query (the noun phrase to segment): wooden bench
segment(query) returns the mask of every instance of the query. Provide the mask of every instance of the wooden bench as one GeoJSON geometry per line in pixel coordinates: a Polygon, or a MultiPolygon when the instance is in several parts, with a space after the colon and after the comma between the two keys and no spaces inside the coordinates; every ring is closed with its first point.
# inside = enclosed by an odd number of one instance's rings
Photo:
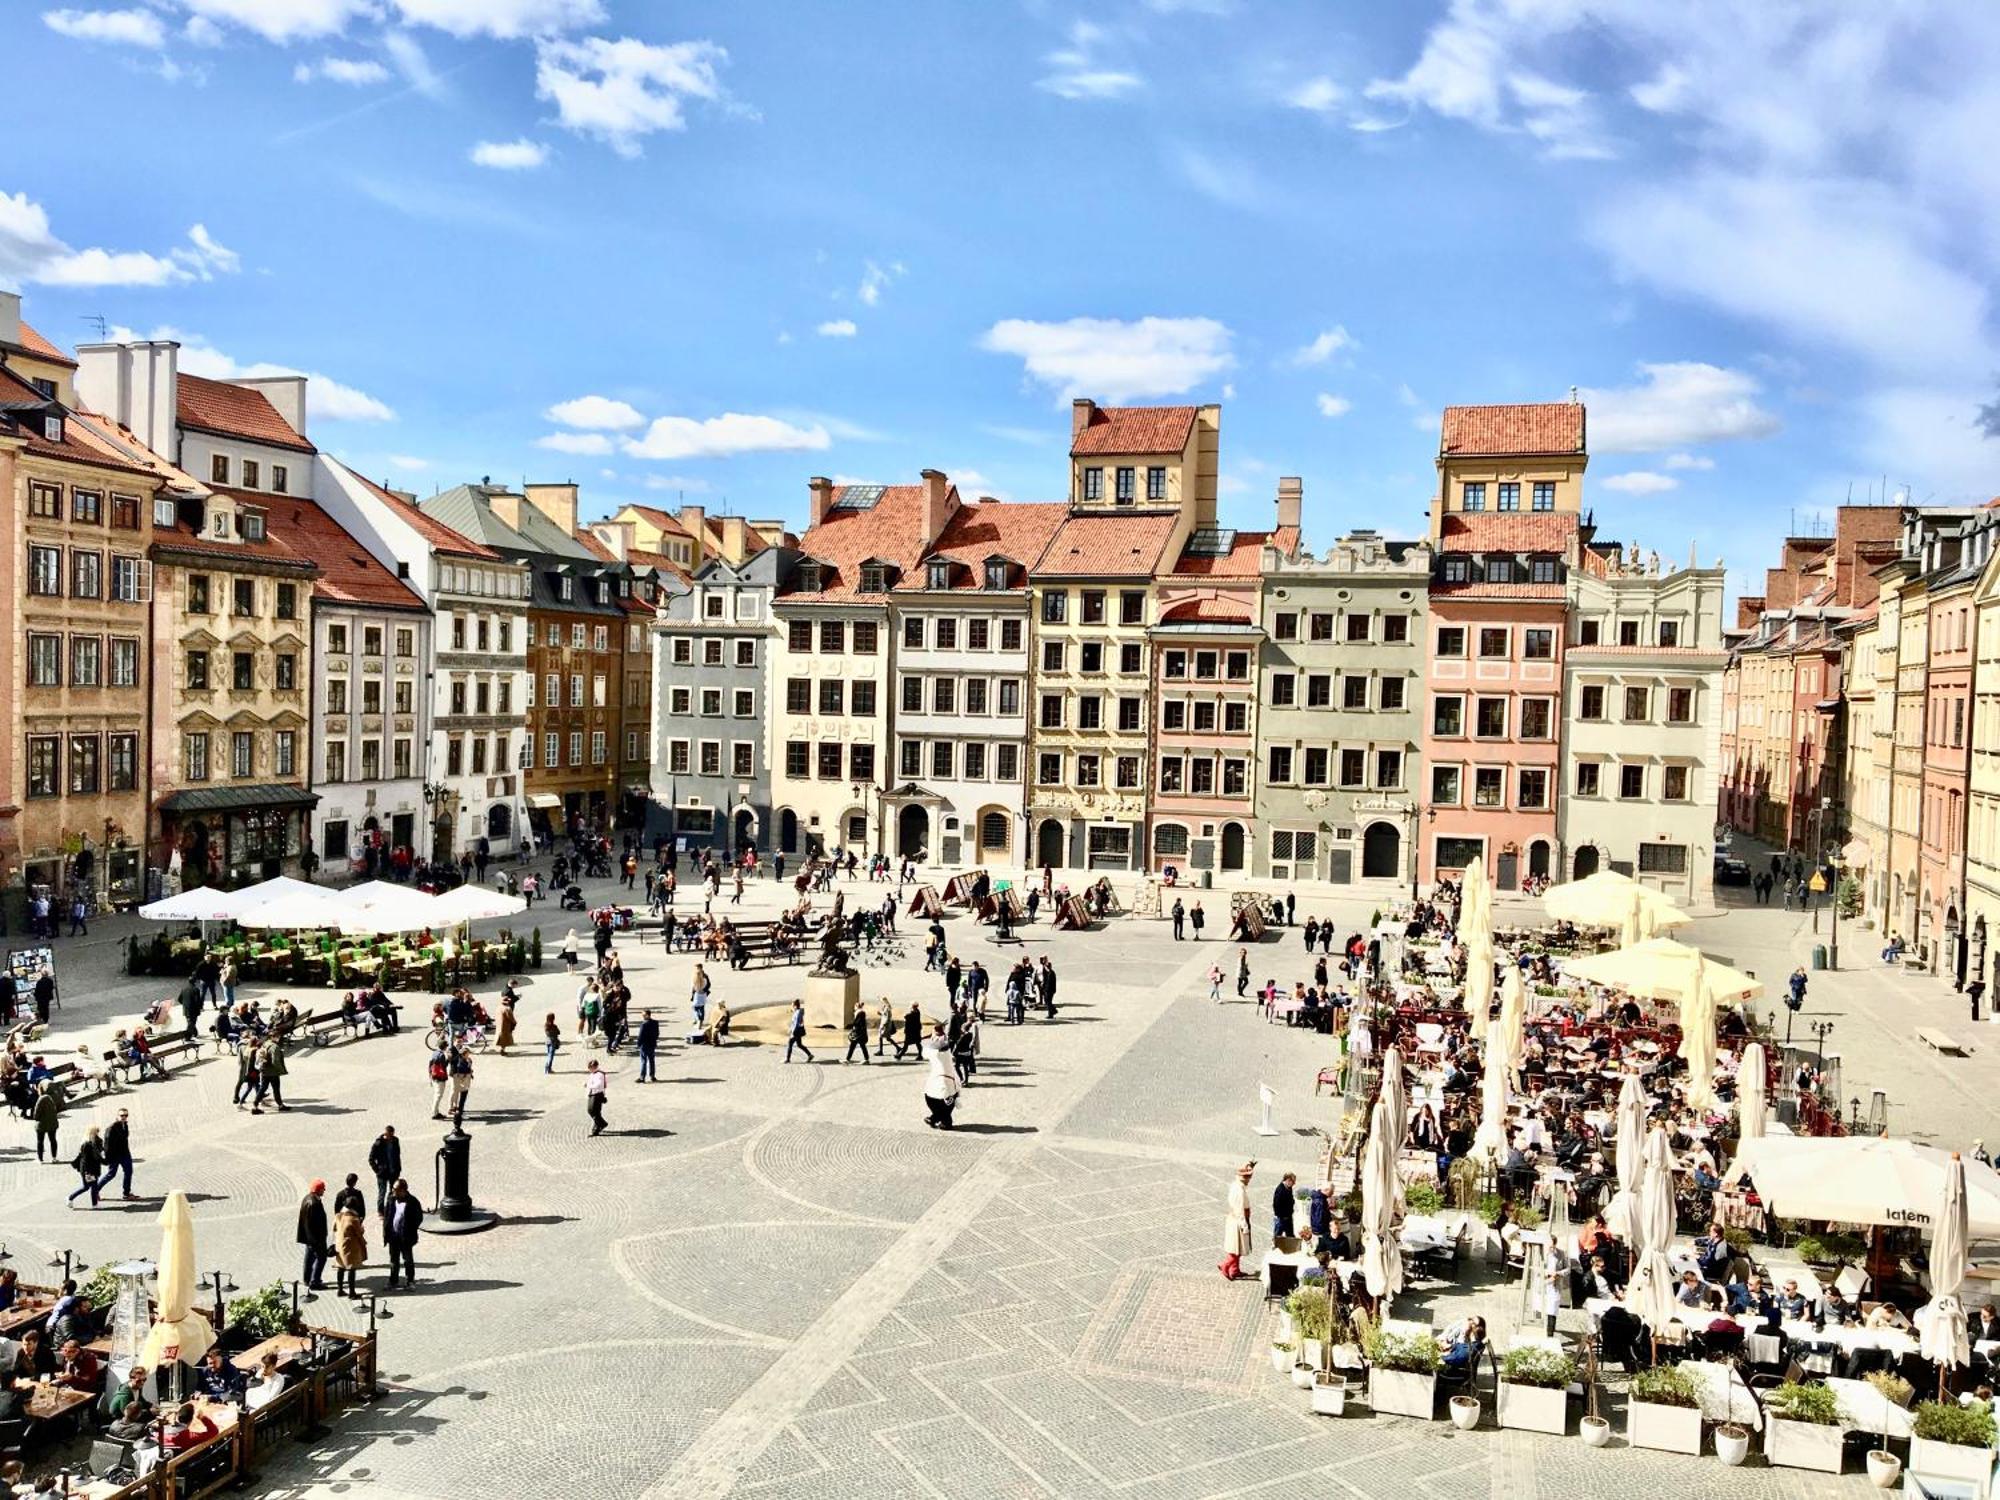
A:
{"type": "Polygon", "coordinates": [[[1957,1056],[1967,1056],[1971,1050],[1969,1046],[1958,1041],[1949,1035],[1935,1028],[1929,1027],[1920,1027],[1916,1029],[1916,1036],[1932,1049],[1942,1054],[1957,1056]]]}

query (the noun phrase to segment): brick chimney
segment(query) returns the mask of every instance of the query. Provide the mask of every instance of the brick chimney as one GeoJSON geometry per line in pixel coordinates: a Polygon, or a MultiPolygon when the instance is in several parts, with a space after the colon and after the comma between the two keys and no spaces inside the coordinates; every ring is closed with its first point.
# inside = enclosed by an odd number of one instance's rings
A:
{"type": "Polygon", "coordinates": [[[749,554],[749,526],[747,520],[740,516],[725,516],[718,519],[722,556],[733,565],[740,565],[749,554]]]}
{"type": "Polygon", "coordinates": [[[935,544],[955,510],[952,488],[946,474],[934,469],[921,470],[924,492],[922,543],[927,548],[935,544]]]}
{"type": "Polygon", "coordinates": [[[567,536],[575,536],[578,529],[578,486],[572,482],[558,483],[534,483],[523,486],[526,500],[554,524],[567,536]]]}
{"type": "Polygon", "coordinates": [[[677,522],[692,538],[691,567],[698,568],[707,560],[705,510],[704,506],[683,504],[678,511],[677,522]]]}
{"type": "Polygon", "coordinates": [[[1300,527],[1301,522],[1303,489],[1302,478],[1295,476],[1283,476],[1278,479],[1276,502],[1276,525],[1279,529],[1300,527]]]}
{"type": "Polygon", "coordinates": [[[282,418],[302,437],[307,436],[307,377],[300,375],[279,375],[259,377],[241,376],[232,379],[229,383],[262,393],[282,418]]]}
{"type": "Polygon", "coordinates": [[[1097,410],[1094,400],[1087,398],[1075,398],[1073,402],[1072,415],[1072,447],[1089,425],[1097,410]]]}
{"type": "Polygon", "coordinates": [[[1763,596],[1740,595],[1737,601],[1737,628],[1746,630],[1755,628],[1767,602],[1763,596]]]}
{"type": "Polygon", "coordinates": [[[628,561],[633,548],[636,529],[635,522],[606,520],[592,523],[589,529],[599,542],[611,551],[619,561],[628,561]]]}
{"type": "Polygon", "coordinates": [[[816,527],[824,522],[832,509],[834,496],[834,485],[830,478],[823,476],[813,476],[809,481],[810,502],[809,525],[816,527]]]}
{"type": "Polygon", "coordinates": [[[518,531],[522,516],[522,497],[511,492],[488,489],[485,495],[492,514],[505,525],[518,531]]]}

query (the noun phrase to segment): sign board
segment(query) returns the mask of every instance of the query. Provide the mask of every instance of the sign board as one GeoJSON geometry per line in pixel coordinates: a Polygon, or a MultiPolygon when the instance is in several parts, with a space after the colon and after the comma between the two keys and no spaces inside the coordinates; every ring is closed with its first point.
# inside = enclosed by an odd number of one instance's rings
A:
{"type": "Polygon", "coordinates": [[[1816,870],[1808,882],[1808,889],[1815,893],[1823,893],[1828,888],[1825,875],[1821,872],[1816,870]]]}
{"type": "Polygon", "coordinates": [[[0,1017],[0,1021],[28,1020],[35,1017],[33,987],[45,967],[54,971],[54,954],[52,948],[44,946],[9,950],[5,960],[6,971],[15,980],[16,990],[13,1016],[0,1017]]]}

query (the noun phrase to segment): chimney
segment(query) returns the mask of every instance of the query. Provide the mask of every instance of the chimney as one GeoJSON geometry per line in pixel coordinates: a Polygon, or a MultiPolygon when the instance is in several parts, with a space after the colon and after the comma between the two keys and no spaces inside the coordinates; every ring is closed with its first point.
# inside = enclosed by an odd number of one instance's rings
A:
{"type": "Polygon", "coordinates": [[[129,344],[96,344],[79,346],[76,387],[80,404],[121,424],[164,461],[177,464],[177,343],[172,341],[142,341],[129,344]]]}
{"type": "Polygon", "coordinates": [[[22,298],[18,293],[0,290],[0,344],[19,347],[22,343],[20,311],[22,298]]]}
{"type": "Polygon", "coordinates": [[[307,378],[301,374],[258,377],[238,377],[229,382],[240,387],[261,392],[296,433],[305,438],[307,431],[307,378]]]}
{"type": "Polygon", "coordinates": [[[832,508],[834,496],[833,480],[824,476],[815,476],[809,479],[810,503],[809,526],[817,527],[825,521],[832,508]]]}
{"type": "Polygon", "coordinates": [[[608,520],[592,523],[589,530],[621,562],[628,560],[633,546],[635,527],[634,523],[608,520]]]}
{"type": "Polygon", "coordinates": [[[1296,476],[1283,476],[1278,479],[1276,503],[1276,525],[1278,529],[1297,528],[1301,525],[1303,480],[1296,476]]]}
{"type": "Polygon", "coordinates": [[[707,554],[705,512],[704,506],[683,504],[680,508],[677,519],[681,526],[693,539],[691,566],[697,568],[705,562],[707,554]]]}
{"type": "Polygon", "coordinates": [[[522,496],[505,491],[489,491],[486,496],[493,514],[505,525],[518,531],[522,516],[521,510],[522,496]]]}
{"type": "Polygon", "coordinates": [[[1097,410],[1094,400],[1087,398],[1075,398],[1073,402],[1072,417],[1072,447],[1090,424],[1097,410]]]}
{"type": "Polygon", "coordinates": [[[578,487],[574,482],[528,484],[523,487],[526,501],[559,528],[567,536],[575,536],[578,528],[578,487]]]}
{"type": "Polygon", "coordinates": [[[954,511],[950,482],[944,472],[933,469],[926,469],[920,472],[923,482],[923,523],[922,540],[925,547],[934,546],[954,511]]]}
{"type": "Polygon", "coordinates": [[[738,516],[725,516],[718,520],[722,556],[733,565],[740,565],[749,554],[749,526],[745,518],[738,516]]]}

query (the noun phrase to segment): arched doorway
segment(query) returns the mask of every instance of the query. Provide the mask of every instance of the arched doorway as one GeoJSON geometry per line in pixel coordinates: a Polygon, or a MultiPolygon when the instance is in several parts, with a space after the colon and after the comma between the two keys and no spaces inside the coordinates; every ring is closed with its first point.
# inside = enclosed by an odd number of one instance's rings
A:
{"type": "Polygon", "coordinates": [[[1362,855],[1362,878],[1367,879],[1396,879],[1400,877],[1400,830],[1395,825],[1385,822],[1376,822],[1364,831],[1362,855]]]}
{"type": "Polygon", "coordinates": [[[1038,865],[1049,867],[1061,866],[1065,863],[1064,852],[1064,829],[1060,820],[1049,818],[1040,823],[1037,835],[1036,856],[1038,865]]]}
{"type": "Polygon", "coordinates": [[[993,808],[981,812],[978,824],[978,863],[1007,863],[1010,840],[1010,818],[1004,810],[993,808]]]}
{"type": "Polygon", "coordinates": [[[1597,873],[1599,869],[1599,851],[1594,844],[1584,844],[1577,849],[1573,860],[1572,879],[1581,880],[1597,873]]]}
{"type": "Polygon", "coordinates": [[[796,813],[789,808],[779,811],[779,848],[784,854],[793,855],[798,854],[799,836],[799,827],[796,813]]]}
{"type": "Polygon", "coordinates": [[[488,839],[506,839],[511,836],[512,826],[512,809],[507,803],[496,803],[489,810],[486,818],[488,839]]]}
{"type": "Polygon", "coordinates": [[[1528,865],[1529,875],[1534,878],[1547,878],[1550,871],[1550,846],[1546,841],[1536,840],[1528,846],[1528,865]]]}
{"type": "Polygon", "coordinates": [[[911,803],[903,807],[898,816],[898,854],[905,858],[922,858],[926,855],[929,832],[929,812],[921,804],[911,803]]]}
{"type": "Polygon", "coordinates": [[[739,808],[735,814],[734,821],[734,847],[739,853],[754,846],[757,838],[757,815],[749,808],[739,808]]]}
{"type": "Polygon", "coordinates": [[[1224,824],[1221,833],[1220,868],[1224,871],[1241,871],[1244,867],[1246,838],[1243,826],[1239,823],[1229,822],[1224,824]]]}

